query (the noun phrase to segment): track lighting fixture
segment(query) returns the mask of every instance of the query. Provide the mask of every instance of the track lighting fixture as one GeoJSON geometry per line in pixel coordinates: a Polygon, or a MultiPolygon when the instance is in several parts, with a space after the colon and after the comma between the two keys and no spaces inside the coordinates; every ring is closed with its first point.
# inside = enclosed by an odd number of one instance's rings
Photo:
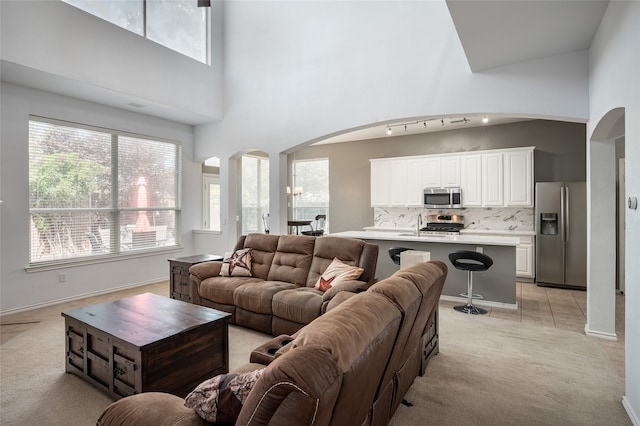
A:
{"type": "MultiPolygon", "coordinates": [[[[436,122],[440,122],[441,126],[452,124],[466,124],[472,121],[472,120],[465,117],[457,118],[459,117],[447,117],[447,123],[445,123],[444,118],[436,118],[426,119],[414,121],[391,124],[386,124],[386,132],[388,136],[392,135],[394,127],[403,127],[405,132],[408,133],[413,129],[414,131],[418,130],[416,128],[411,126],[423,124],[423,129],[427,129],[427,122],[435,121],[436,122]]],[[[482,123],[487,123],[488,119],[485,115],[482,119],[482,123]]]]}

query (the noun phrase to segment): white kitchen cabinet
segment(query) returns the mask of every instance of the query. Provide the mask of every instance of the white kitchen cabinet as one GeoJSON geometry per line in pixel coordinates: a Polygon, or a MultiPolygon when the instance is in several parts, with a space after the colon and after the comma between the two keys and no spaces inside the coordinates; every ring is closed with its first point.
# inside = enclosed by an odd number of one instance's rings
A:
{"type": "Polygon", "coordinates": [[[423,168],[422,183],[423,188],[437,188],[442,186],[441,181],[441,161],[440,157],[435,156],[431,156],[423,159],[423,168]]]}
{"type": "Polygon", "coordinates": [[[530,281],[534,280],[535,274],[535,238],[533,235],[521,234],[516,231],[502,231],[498,230],[494,231],[488,230],[471,230],[467,229],[462,231],[462,235],[477,235],[503,237],[505,236],[516,237],[520,239],[519,244],[515,247],[516,255],[516,277],[530,281]]]}
{"type": "Polygon", "coordinates": [[[523,278],[534,278],[535,274],[535,261],[534,236],[520,236],[520,243],[516,248],[516,276],[523,278]]]}
{"type": "Polygon", "coordinates": [[[505,184],[504,191],[504,205],[508,207],[533,207],[533,149],[529,150],[521,150],[504,153],[504,180],[505,184]]]}
{"type": "Polygon", "coordinates": [[[464,207],[482,207],[482,155],[465,155],[460,157],[460,167],[462,196],[464,207]]]}
{"type": "Polygon", "coordinates": [[[390,206],[391,182],[391,160],[373,160],[370,162],[371,166],[371,206],[374,207],[390,206]]]}
{"type": "Polygon", "coordinates": [[[460,156],[442,156],[441,159],[441,185],[444,187],[461,187],[460,156]]]}
{"type": "Polygon", "coordinates": [[[423,206],[423,158],[413,158],[406,161],[406,172],[407,176],[406,189],[406,206],[419,207],[423,206]]]}
{"type": "Polygon", "coordinates": [[[482,154],[482,205],[488,207],[499,207],[504,206],[504,175],[503,152],[493,153],[482,154]]]}
{"type": "Polygon", "coordinates": [[[390,192],[389,200],[391,206],[398,207],[406,206],[407,201],[407,180],[408,176],[407,171],[407,160],[398,159],[391,161],[390,192]]]}
{"type": "Polygon", "coordinates": [[[419,207],[423,205],[423,188],[461,187],[464,207],[533,207],[534,177],[534,147],[480,151],[468,153],[375,159],[371,159],[371,207],[392,207],[419,207]]]}

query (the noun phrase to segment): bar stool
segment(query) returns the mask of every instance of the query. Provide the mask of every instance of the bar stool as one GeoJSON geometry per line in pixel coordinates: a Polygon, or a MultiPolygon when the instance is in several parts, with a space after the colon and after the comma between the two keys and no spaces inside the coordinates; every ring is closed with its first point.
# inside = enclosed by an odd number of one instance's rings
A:
{"type": "Polygon", "coordinates": [[[410,248],[396,247],[391,247],[388,251],[389,255],[394,264],[400,265],[400,253],[404,251],[411,250],[410,248]]]}
{"type": "Polygon", "coordinates": [[[449,259],[455,268],[459,270],[465,270],[468,274],[468,288],[466,294],[460,294],[468,298],[466,305],[453,306],[456,311],[474,315],[487,313],[487,311],[473,305],[473,298],[481,299],[482,295],[473,295],[473,272],[486,271],[492,266],[493,260],[487,255],[475,251],[457,250],[449,254],[449,259]]]}

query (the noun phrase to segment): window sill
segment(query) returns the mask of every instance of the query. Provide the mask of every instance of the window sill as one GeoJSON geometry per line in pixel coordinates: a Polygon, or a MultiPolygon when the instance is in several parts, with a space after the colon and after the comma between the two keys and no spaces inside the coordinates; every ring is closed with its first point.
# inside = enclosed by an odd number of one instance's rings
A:
{"type": "Polygon", "coordinates": [[[27,266],[24,268],[27,273],[37,272],[83,266],[94,264],[118,261],[159,255],[180,252],[185,248],[182,246],[173,246],[165,249],[156,249],[144,251],[138,251],[134,253],[104,255],[97,257],[92,257],[77,259],[62,260],[58,262],[27,266]]]}
{"type": "Polygon", "coordinates": [[[218,235],[222,235],[222,233],[221,231],[217,231],[205,229],[193,229],[192,232],[194,234],[201,234],[218,235]]]}

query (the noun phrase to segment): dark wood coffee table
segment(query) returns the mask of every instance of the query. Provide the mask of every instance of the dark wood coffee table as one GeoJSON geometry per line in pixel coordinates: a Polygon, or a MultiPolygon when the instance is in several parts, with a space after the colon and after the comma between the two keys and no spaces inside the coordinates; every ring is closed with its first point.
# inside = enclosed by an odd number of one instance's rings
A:
{"type": "Polygon", "coordinates": [[[162,391],[184,397],[205,379],[228,372],[228,321],[230,314],[157,295],[152,293],[146,293],[109,302],[62,312],[65,322],[66,338],[66,371],[82,378],[116,398],[149,391],[162,391]]]}

